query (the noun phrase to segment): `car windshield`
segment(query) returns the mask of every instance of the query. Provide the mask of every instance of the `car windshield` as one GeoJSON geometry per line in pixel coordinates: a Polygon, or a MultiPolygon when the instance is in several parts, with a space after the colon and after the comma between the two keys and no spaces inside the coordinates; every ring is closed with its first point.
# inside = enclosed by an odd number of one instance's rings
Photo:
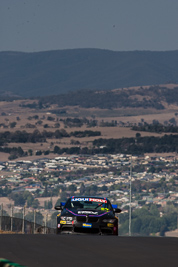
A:
{"type": "Polygon", "coordinates": [[[76,197],[69,199],[66,204],[65,208],[74,209],[76,210],[81,209],[92,209],[101,210],[105,210],[107,211],[112,209],[112,207],[109,201],[105,199],[97,198],[90,198],[92,197],[86,198],[81,198],[76,197]]]}

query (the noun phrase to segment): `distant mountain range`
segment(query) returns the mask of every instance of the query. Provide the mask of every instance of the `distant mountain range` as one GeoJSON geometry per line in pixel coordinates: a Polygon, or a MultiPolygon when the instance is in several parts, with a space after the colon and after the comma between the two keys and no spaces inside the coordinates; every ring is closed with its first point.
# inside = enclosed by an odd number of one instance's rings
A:
{"type": "Polygon", "coordinates": [[[143,51],[119,52],[97,49],[72,49],[70,50],[62,50],[30,53],[14,52],[0,52],[0,95],[16,95],[26,97],[30,97],[54,95],[64,93],[71,91],[84,90],[108,90],[118,88],[134,86],[153,85],[171,82],[178,83],[178,50],[174,51],[159,52],[143,51]]]}

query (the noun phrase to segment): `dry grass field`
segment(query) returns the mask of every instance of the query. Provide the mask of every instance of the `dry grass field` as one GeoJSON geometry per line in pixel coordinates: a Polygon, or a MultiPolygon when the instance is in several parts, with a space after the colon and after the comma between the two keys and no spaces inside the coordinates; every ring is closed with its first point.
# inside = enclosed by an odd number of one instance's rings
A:
{"type": "MultiPolygon", "coordinates": [[[[68,133],[76,131],[83,131],[88,130],[101,132],[101,136],[95,137],[86,137],[82,138],[70,137],[59,139],[47,139],[47,142],[43,143],[12,143],[8,144],[8,147],[17,147],[21,146],[24,151],[31,149],[35,152],[37,150],[46,150],[53,149],[55,145],[62,147],[60,148],[75,146],[71,144],[71,140],[80,141],[80,147],[91,146],[91,142],[95,139],[100,138],[111,138],[134,137],[136,132],[131,130],[129,127],[102,127],[98,126],[89,128],[85,125],[81,127],[65,127],[63,123],[59,119],[79,117],[80,119],[85,117],[90,120],[96,119],[100,123],[101,121],[108,122],[114,121],[128,123],[138,123],[144,120],[146,122],[151,124],[153,120],[157,120],[161,123],[174,117],[178,123],[178,118],[174,116],[178,110],[177,106],[167,106],[167,108],[163,110],[145,109],[138,108],[116,109],[110,110],[94,108],[86,109],[78,107],[65,107],[66,114],[56,115],[50,113],[50,110],[56,108],[56,106],[52,106],[45,110],[38,110],[27,108],[23,108],[18,105],[22,104],[33,103],[35,100],[15,100],[12,102],[0,102],[0,132],[9,131],[14,132],[20,130],[20,131],[33,132],[34,130],[45,131],[55,131],[58,129],[64,129],[68,133]],[[36,128],[27,128],[26,124],[32,124],[36,128]],[[12,129],[10,126],[12,122],[16,122],[16,126],[12,129]],[[60,122],[60,128],[55,128],[55,123],[60,122]],[[48,121],[48,116],[54,117],[54,121],[48,121]],[[42,125],[35,125],[40,120],[42,121],[42,125]],[[37,120],[33,118],[29,119],[31,117],[37,116],[39,116],[37,120]],[[44,124],[48,124],[49,128],[44,128],[44,124]]],[[[142,136],[160,136],[165,134],[150,133],[148,132],[140,132],[142,136]]],[[[0,161],[4,161],[7,160],[9,155],[1,152],[0,155],[0,161]]],[[[48,155],[48,157],[52,157],[52,155],[48,155]]],[[[37,158],[40,156],[32,156],[37,158]]]]}
{"type": "Polygon", "coordinates": [[[10,213],[10,206],[13,205],[14,205],[14,201],[6,197],[0,197],[0,206],[3,202],[3,209],[5,210],[9,210],[10,213]]]}

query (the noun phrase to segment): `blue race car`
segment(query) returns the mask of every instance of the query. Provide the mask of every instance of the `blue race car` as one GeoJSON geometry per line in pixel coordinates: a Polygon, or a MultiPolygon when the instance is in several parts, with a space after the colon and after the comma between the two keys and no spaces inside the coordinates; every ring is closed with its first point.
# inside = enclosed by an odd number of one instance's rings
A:
{"type": "Polygon", "coordinates": [[[98,197],[73,196],[68,199],[66,203],[61,202],[61,205],[55,207],[56,210],[61,210],[61,213],[57,215],[57,234],[64,233],[82,233],[99,234],[103,234],[118,235],[118,219],[115,215],[115,213],[120,213],[121,209],[117,208],[117,205],[111,205],[110,201],[106,198],[98,197]]]}

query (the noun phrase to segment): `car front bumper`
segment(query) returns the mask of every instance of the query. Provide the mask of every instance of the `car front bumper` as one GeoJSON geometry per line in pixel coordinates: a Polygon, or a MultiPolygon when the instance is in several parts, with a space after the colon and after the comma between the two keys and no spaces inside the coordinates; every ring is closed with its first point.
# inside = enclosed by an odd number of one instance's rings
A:
{"type": "Polygon", "coordinates": [[[94,234],[98,234],[117,235],[118,231],[118,227],[116,223],[115,224],[109,223],[100,222],[100,223],[97,222],[89,223],[73,221],[72,223],[66,223],[58,224],[58,232],[61,233],[75,233],[94,234]]]}

